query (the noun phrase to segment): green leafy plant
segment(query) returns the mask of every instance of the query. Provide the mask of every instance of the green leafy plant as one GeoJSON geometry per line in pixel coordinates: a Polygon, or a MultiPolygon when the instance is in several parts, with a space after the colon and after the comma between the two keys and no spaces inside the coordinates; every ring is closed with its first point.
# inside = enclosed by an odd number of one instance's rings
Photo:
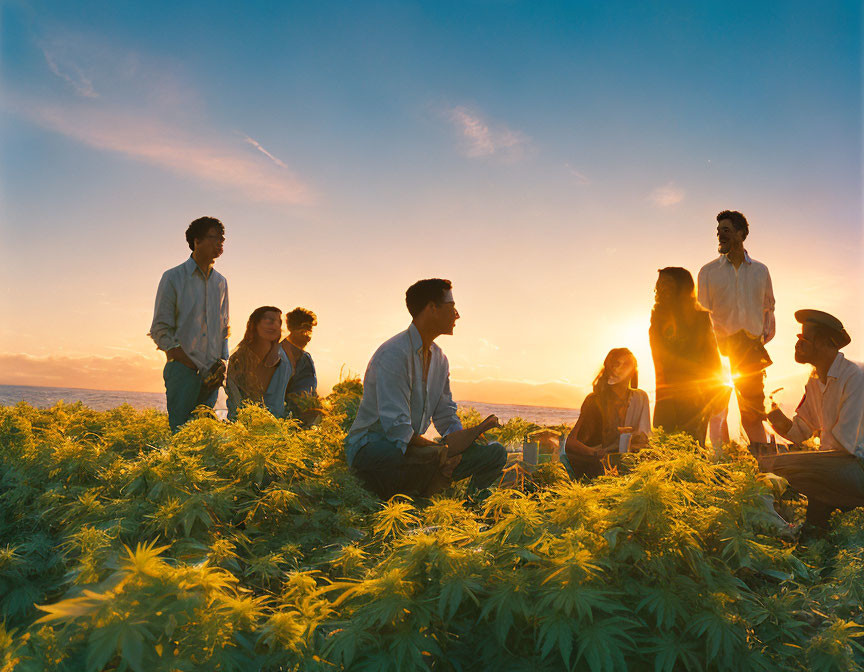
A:
{"type": "MultiPolygon", "coordinates": [[[[124,406],[103,413],[69,403],[42,410],[21,404],[0,411],[0,671],[78,670],[488,670],[857,670],[863,665],[864,510],[835,514],[828,539],[801,546],[777,534],[765,504],[783,488],[757,472],[754,461],[733,444],[716,461],[685,436],[657,434],[645,450],[625,456],[618,472],[587,482],[571,482],[558,463],[543,464],[513,487],[494,489],[481,505],[462,501],[463,483],[430,501],[375,501],[345,466],[342,444],[363,393],[358,379],[343,380],[321,404],[326,411],[314,427],[274,418],[262,407],[244,408],[232,424],[204,414],[172,437],[164,414],[124,406]]],[[[540,426],[514,418],[489,438],[516,445],[540,426]]],[[[799,516],[802,505],[786,498],[783,505],[799,516]]],[[[462,413],[466,423],[481,418],[471,410],[462,413]]]]}

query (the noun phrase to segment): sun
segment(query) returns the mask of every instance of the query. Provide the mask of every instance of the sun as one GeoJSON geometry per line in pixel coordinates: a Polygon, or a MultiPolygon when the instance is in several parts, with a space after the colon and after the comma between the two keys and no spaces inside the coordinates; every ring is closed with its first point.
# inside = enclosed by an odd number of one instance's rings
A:
{"type": "Polygon", "coordinates": [[[650,315],[640,315],[618,325],[614,329],[614,344],[610,343],[610,347],[625,347],[631,350],[636,358],[639,372],[639,387],[653,396],[655,384],[655,376],[648,332],[650,324],[650,315]]]}

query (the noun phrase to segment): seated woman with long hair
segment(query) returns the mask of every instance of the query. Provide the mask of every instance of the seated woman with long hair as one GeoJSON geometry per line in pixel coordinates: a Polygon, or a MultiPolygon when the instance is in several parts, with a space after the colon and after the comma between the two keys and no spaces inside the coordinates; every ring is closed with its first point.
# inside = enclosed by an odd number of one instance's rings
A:
{"type": "MultiPolygon", "coordinates": [[[[615,348],[608,353],[601,369],[593,383],[593,391],[587,396],[582,404],[579,417],[565,444],[565,453],[574,477],[594,477],[604,474],[603,460],[612,454],[617,454],[622,447],[633,452],[645,446],[651,430],[649,401],[647,394],[638,388],[638,369],[635,357],[628,348],[615,348]],[[629,445],[622,446],[621,433],[630,434],[629,445]]],[[[623,443],[627,444],[626,436],[623,443]]]]}
{"type": "Polygon", "coordinates": [[[710,315],[696,300],[693,277],[685,268],[668,267],[660,270],[655,289],[655,304],[652,310],[649,337],[655,369],[656,391],[654,426],[669,432],[685,431],[704,446],[709,418],[724,405],[729,393],[722,380],[722,366],[710,315]]]}
{"type": "Polygon", "coordinates": [[[228,360],[226,384],[228,419],[235,420],[239,407],[247,403],[263,403],[275,417],[285,418],[285,392],[293,371],[290,361],[282,348],[277,346],[281,338],[281,310],[272,306],[263,306],[254,310],[248,320],[244,337],[228,360]],[[271,359],[275,362],[272,366],[271,359]]]}

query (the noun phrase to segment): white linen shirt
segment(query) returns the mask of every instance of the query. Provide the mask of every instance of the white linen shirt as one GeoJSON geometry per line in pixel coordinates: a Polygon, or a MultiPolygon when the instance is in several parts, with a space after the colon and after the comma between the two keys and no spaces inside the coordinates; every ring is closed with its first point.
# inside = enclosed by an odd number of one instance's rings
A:
{"type": "Polygon", "coordinates": [[[449,363],[441,348],[433,343],[430,348],[430,361],[425,388],[423,382],[422,338],[412,322],[407,330],[393,337],[380,346],[370,360],[365,373],[363,396],[354,422],[348,434],[345,445],[347,463],[351,465],[358,451],[368,442],[381,436],[394,443],[405,453],[408,444],[414,435],[423,435],[433,422],[438,433],[443,436],[462,429],[450,388],[449,363]]]}
{"type": "Polygon", "coordinates": [[[185,262],[164,272],[160,281],[156,296],[153,320],[149,334],[159,349],[166,352],[179,345],[200,370],[205,373],[218,359],[228,359],[228,326],[229,312],[227,280],[212,268],[207,278],[191,256],[185,262]]]}
{"type": "Polygon", "coordinates": [[[775,335],[774,298],[770,273],[765,265],[752,259],[746,251],[744,262],[737,268],[723,255],[703,266],[698,275],[698,300],[711,314],[716,335],[720,338],[733,335],[742,329],[752,337],[761,338],[763,343],[769,342],[775,335]]]}
{"type": "Polygon", "coordinates": [[[855,363],[846,359],[842,353],[838,353],[827,374],[827,381],[823,384],[814,372],[805,386],[805,393],[793,419],[793,424],[785,438],[799,443],[819,432],[821,450],[845,450],[858,457],[864,458],[864,371],[855,363]]]}
{"type": "Polygon", "coordinates": [[[643,432],[646,436],[650,436],[652,432],[651,421],[650,404],[648,396],[646,392],[640,389],[636,389],[631,391],[626,412],[625,413],[624,426],[628,426],[633,428],[633,434],[643,432]]]}

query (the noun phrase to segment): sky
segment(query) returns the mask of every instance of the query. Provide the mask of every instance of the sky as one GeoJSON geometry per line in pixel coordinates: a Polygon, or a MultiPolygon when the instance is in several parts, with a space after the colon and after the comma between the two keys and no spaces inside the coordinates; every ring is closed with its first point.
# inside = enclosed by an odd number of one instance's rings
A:
{"type": "Polygon", "coordinates": [[[163,357],[147,336],[159,277],[189,255],[183,235],[190,220],[209,214],[225,222],[227,241],[216,268],[228,278],[234,346],[255,306],[310,307],[320,320],[310,345],[323,391],[344,375],[361,374],[377,345],[409,325],[403,292],[418,278],[450,278],[461,318],[452,337],[442,337],[457,399],[577,407],[610,347],[630,347],[639,361],[641,387],[654,391],[647,332],[657,268],[683,265],[693,273],[716,256],[715,215],[723,209],[742,210],[751,224],[748,252],[770,268],[776,297],[777,328],[767,386],[782,385],[793,404],[808,370],[793,362],[797,308],[821,308],[841,318],[853,338],[846,355],[864,360],[862,201],[862,16],[859,2],[510,2],[504,1],[208,3],[28,2],[7,0],[0,13],[0,383],[160,391],[163,357]]]}

